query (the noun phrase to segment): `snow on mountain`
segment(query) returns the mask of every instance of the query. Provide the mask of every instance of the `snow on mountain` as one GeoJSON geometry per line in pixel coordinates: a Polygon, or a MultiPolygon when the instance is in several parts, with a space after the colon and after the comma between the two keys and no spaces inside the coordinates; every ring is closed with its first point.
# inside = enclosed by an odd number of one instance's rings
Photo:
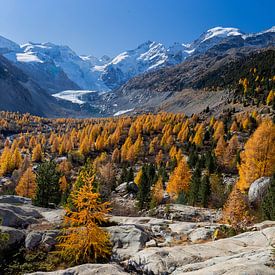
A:
{"type": "Polygon", "coordinates": [[[191,54],[196,53],[203,53],[207,51],[209,49],[216,45],[224,39],[227,38],[239,36],[241,37],[241,36],[245,34],[239,30],[240,29],[234,28],[215,27],[208,30],[202,34],[199,38],[194,41],[189,45],[187,53],[191,54]]]}
{"type": "MultiPolygon", "coordinates": [[[[83,89],[87,89],[100,90],[108,89],[100,79],[98,74],[94,73],[91,69],[96,64],[103,64],[94,57],[90,56],[79,56],[72,50],[67,46],[62,46],[51,43],[35,44],[37,43],[29,43],[21,46],[25,54],[36,55],[38,60],[42,60],[42,62],[48,62],[53,61],[56,66],[61,68],[71,80],[83,89]]],[[[17,59],[19,62],[21,61],[17,59]]]]}
{"type": "Polygon", "coordinates": [[[151,41],[147,41],[136,48],[136,49],[123,52],[114,58],[108,63],[102,66],[97,66],[96,69],[102,72],[102,79],[105,83],[110,89],[114,89],[118,87],[125,82],[131,78],[137,75],[145,72],[151,70],[156,69],[160,67],[170,65],[177,64],[183,61],[186,55],[183,51],[187,48],[179,44],[176,44],[171,47],[167,49],[163,44],[151,41]]]}
{"type": "Polygon", "coordinates": [[[137,48],[123,52],[112,58],[105,56],[98,58],[91,55],[79,55],[67,46],[58,45],[51,43],[34,43],[30,42],[20,46],[13,42],[0,36],[0,52],[7,58],[12,61],[26,73],[34,78],[39,83],[41,78],[44,89],[48,90],[52,93],[63,91],[80,90],[78,89],[106,92],[117,88],[132,78],[140,74],[163,67],[178,64],[184,61],[188,57],[204,53],[208,50],[223,45],[218,49],[222,52],[233,47],[251,46],[258,47],[264,47],[275,42],[273,36],[275,31],[275,27],[259,33],[251,34],[246,34],[236,28],[230,28],[216,27],[210,29],[205,32],[197,39],[190,44],[176,43],[168,47],[158,42],[148,41],[138,46],[137,48]]]}
{"type": "Polygon", "coordinates": [[[239,29],[235,28],[230,28],[217,27],[210,29],[205,33],[202,36],[203,40],[202,38],[201,44],[202,43],[205,41],[215,37],[224,38],[230,36],[234,36],[243,35],[243,34],[239,29]]]}
{"type": "Polygon", "coordinates": [[[114,114],[112,115],[115,116],[121,116],[119,115],[125,114],[134,110],[134,108],[130,108],[132,109],[122,110],[121,110],[117,112],[114,114]]]}

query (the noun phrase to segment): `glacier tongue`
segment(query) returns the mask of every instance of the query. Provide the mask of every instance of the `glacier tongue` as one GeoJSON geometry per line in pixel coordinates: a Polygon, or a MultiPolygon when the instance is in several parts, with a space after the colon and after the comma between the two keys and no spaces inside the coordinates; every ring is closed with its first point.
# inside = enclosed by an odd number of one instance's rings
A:
{"type": "Polygon", "coordinates": [[[51,95],[57,98],[72,102],[73,103],[79,104],[83,104],[87,101],[82,100],[83,95],[86,95],[92,93],[97,93],[96,91],[86,90],[67,90],[51,95]]]}

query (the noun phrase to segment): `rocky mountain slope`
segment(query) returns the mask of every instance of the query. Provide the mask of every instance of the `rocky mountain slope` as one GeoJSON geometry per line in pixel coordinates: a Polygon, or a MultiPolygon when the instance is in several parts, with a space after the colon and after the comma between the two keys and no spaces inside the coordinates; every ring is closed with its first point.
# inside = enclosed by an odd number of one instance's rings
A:
{"type": "Polygon", "coordinates": [[[104,100],[100,101],[105,103],[103,109],[111,114],[120,110],[129,110],[137,112],[144,111],[156,111],[161,110],[175,112],[184,112],[189,115],[203,111],[208,106],[213,109],[226,102],[229,97],[230,91],[235,89],[240,78],[248,76],[251,68],[257,67],[257,73],[263,76],[273,77],[275,70],[273,61],[275,54],[274,46],[267,49],[257,50],[252,48],[234,49],[228,50],[225,54],[219,55],[210,51],[202,55],[191,57],[182,63],[175,66],[161,69],[143,74],[132,79],[113,92],[103,95],[104,100]]]}
{"type": "MultiPolygon", "coordinates": [[[[82,89],[87,89],[101,91],[117,88],[131,78],[142,73],[160,68],[178,64],[182,62],[188,57],[202,54],[211,49],[215,53],[223,53],[227,50],[232,48],[253,47],[262,48],[274,44],[275,40],[275,29],[274,27],[266,31],[254,34],[246,34],[235,28],[227,28],[217,27],[208,30],[197,39],[189,44],[176,43],[169,47],[157,42],[148,41],[140,45],[135,49],[126,51],[111,59],[107,57],[99,59],[92,56],[80,56],[67,46],[57,45],[50,43],[34,43],[30,42],[21,46],[0,36],[0,45],[1,51],[5,56],[23,69],[26,67],[26,71],[30,74],[34,74],[37,80],[39,80],[39,71],[51,73],[51,77],[57,80],[60,76],[60,82],[64,82],[63,90],[76,88],[70,81],[82,89]],[[66,75],[61,75],[63,71],[66,75]]],[[[57,82],[56,92],[61,90],[57,82]]],[[[49,87],[49,91],[54,90],[53,87],[49,87]]]]}
{"type": "MultiPolygon", "coordinates": [[[[65,108],[76,110],[84,110],[82,114],[102,116],[120,114],[138,107],[145,107],[149,110],[155,109],[166,103],[166,99],[171,99],[171,92],[193,87],[202,88],[203,76],[216,73],[224,65],[240,59],[252,51],[270,46],[275,45],[275,28],[253,34],[246,34],[235,28],[227,28],[217,27],[207,31],[190,44],[176,43],[168,48],[160,43],[148,41],[142,44],[135,49],[126,51],[113,58],[105,56],[99,59],[92,56],[80,56],[67,46],[57,45],[50,43],[36,43],[30,42],[21,46],[3,37],[0,37],[0,53],[29,78],[37,87],[35,92],[39,95],[41,91],[38,86],[47,93],[60,99],[59,104],[65,108]],[[161,96],[159,91],[164,92],[161,96]],[[80,92],[85,89],[85,93],[80,92]]],[[[32,108],[24,108],[30,112],[35,113],[32,108]]],[[[52,116],[51,111],[47,114],[52,116]]],[[[19,107],[19,111],[24,110],[19,107]]]]}
{"type": "Polygon", "coordinates": [[[0,110],[17,112],[18,111],[22,113],[30,113],[36,115],[50,117],[58,117],[77,116],[79,117],[88,115],[87,111],[81,109],[78,104],[71,104],[70,102],[57,100],[50,95],[31,78],[7,59],[0,55],[0,110]]]}

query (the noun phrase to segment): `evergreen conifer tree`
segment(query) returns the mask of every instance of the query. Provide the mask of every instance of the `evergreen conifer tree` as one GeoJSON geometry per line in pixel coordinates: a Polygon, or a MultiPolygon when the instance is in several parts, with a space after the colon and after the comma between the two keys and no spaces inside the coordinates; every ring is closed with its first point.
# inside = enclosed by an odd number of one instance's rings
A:
{"type": "Polygon", "coordinates": [[[60,177],[60,173],[57,171],[56,167],[56,163],[52,161],[48,161],[41,164],[39,166],[37,170],[37,174],[36,181],[37,185],[36,194],[33,202],[34,202],[35,205],[43,207],[49,207],[50,204],[53,203],[57,206],[60,202],[61,198],[61,193],[59,181],[60,177]]]}

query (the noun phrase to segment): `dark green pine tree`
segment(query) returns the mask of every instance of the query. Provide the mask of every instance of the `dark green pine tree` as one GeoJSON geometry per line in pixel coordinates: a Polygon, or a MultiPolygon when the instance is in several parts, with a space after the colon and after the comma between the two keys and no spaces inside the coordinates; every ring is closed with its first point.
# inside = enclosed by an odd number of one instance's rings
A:
{"type": "Polygon", "coordinates": [[[198,202],[198,194],[201,184],[201,167],[198,165],[197,165],[194,171],[191,179],[189,192],[188,195],[188,203],[193,206],[198,202]]]}
{"type": "Polygon", "coordinates": [[[199,189],[199,193],[198,195],[200,204],[204,207],[207,207],[208,205],[209,198],[211,194],[211,187],[209,177],[208,175],[204,175],[202,179],[201,184],[199,189]]]}
{"type": "Polygon", "coordinates": [[[269,187],[261,205],[262,215],[263,219],[274,220],[275,220],[275,173],[274,173],[272,178],[270,187],[269,187]]]}
{"type": "Polygon", "coordinates": [[[158,179],[160,176],[163,180],[163,182],[169,181],[168,180],[169,178],[166,170],[164,166],[161,166],[158,171],[158,179]]]}
{"type": "Polygon", "coordinates": [[[127,171],[126,182],[130,182],[134,180],[134,174],[133,169],[131,166],[130,169],[127,171]]]}
{"type": "Polygon", "coordinates": [[[53,161],[49,161],[41,164],[39,166],[37,170],[37,176],[36,180],[37,184],[37,190],[36,195],[33,201],[34,205],[40,206],[43,207],[49,207],[51,203],[57,205],[60,203],[61,199],[61,192],[59,183],[60,175],[56,168],[56,163],[53,161]]]}
{"type": "Polygon", "coordinates": [[[142,168],[142,174],[141,181],[139,185],[139,190],[137,195],[138,205],[139,209],[144,209],[149,207],[150,206],[151,196],[151,188],[155,183],[157,179],[157,177],[154,165],[152,164],[149,165],[145,164],[142,168]]]}
{"type": "Polygon", "coordinates": [[[216,168],[216,161],[214,156],[211,151],[207,151],[205,155],[205,167],[209,172],[210,174],[215,172],[216,168]]]}
{"type": "Polygon", "coordinates": [[[122,170],[119,180],[119,184],[121,184],[127,181],[128,173],[126,166],[124,165],[122,169],[122,170]]]}
{"type": "Polygon", "coordinates": [[[192,149],[190,153],[188,158],[188,162],[189,166],[193,168],[193,166],[194,168],[199,160],[199,157],[197,151],[194,149],[192,149]]]}

